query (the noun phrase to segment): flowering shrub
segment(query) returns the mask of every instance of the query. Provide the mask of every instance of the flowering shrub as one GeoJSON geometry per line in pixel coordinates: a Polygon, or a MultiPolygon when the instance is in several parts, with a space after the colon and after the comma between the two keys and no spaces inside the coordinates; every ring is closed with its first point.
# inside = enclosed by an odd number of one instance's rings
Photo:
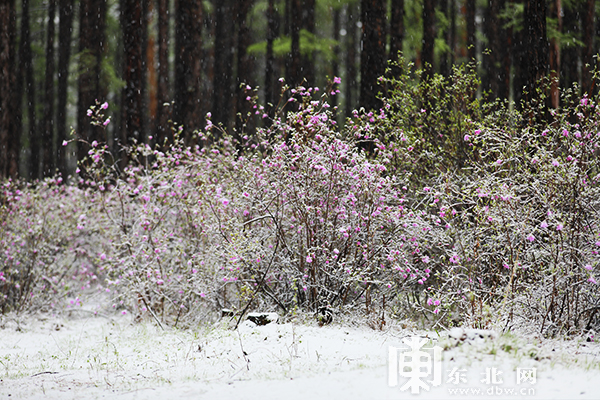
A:
{"type": "MultiPolygon", "coordinates": [[[[318,88],[281,88],[286,95],[277,109],[268,111],[255,103],[243,126],[254,126],[251,117],[268,121],[264,128],[228,133],[208,120],[204,131],[196,132],[198,145],[187,148],[176,131],[174,144],[164,151],[142,144],[127,150],[131,164],[120,171],[104,143],[89,143],[89,157],[81,166],[77,186],[65,185],[60,178],[27,185],[6,181],[3,188],[0,288],[2,311],[50,306],[62,298],[78,306],[84,292],[94,287],[113,296],[113,308],[164,324],[189,324],[212,318],[224,307],[244,312],[252,308],[317,311],[327,308],[357,313],[359,309],[404,318],[419,318],[432,326],[507,324],[532,326],[547,334],[598,328],[599,295],[597,282],[600,247],[598,133],[600,110],[594,97],[564,97],[563,108],[536,119],[537,104],[520,112],[510,110],[501,103],[485,104],[474,98],[479,80],[467,69],[458,68],[450,78],[436,77],[431,81],[414,85],[407,75],[385,81],[389,88],[381,110],[373,112],[356,111],[343,128],[338,127],[326,97],[337,93],[329,87],[320,98],[318,88]]],[[[105,126],[107,104],[96,104],[89,115],[98,127],[105,126]]]]}

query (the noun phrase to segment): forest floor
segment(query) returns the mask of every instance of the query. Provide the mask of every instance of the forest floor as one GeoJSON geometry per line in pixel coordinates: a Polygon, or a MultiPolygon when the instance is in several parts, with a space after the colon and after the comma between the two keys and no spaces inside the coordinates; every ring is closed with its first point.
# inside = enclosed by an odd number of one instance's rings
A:
{"type": "Polygon", "coordinates": [[[151,321],[133,323],[130,315],[98,313],[81,310],[55,316],[43,315],[23,317],[3,316],[0,325],[0,399],[245,399],[358,399],[470,399],[475,398],[600,399],[600,345],[581,339],[547,339],[524,333],[497,334],[492,331],[463,330],[457,329],[447,332],[429,332],[406,328],[390,322],[381,330],[373,330],[365,324],[336,322],[322,327],[311,321],[268,324],[260,327],[246,320],[234,331],[224,321],[195,329],[162,329],[151,321]],[[430,355],[431,374],[422,380],[429,390],[414,394],[403,385],[410,383],[410,368],[391,375],[398,385],[390,386],[390,368],[399,365],[397,361],[390,363],[391,353],[405,362],[403,338],[415,337],[430,339],[420,350],[430,355]],[[436,364],[436,353],[430,346],[440,346],[442,360],[436,364]],[[441,382],[436,386],[431,385],[432,379],[441,382]]]}

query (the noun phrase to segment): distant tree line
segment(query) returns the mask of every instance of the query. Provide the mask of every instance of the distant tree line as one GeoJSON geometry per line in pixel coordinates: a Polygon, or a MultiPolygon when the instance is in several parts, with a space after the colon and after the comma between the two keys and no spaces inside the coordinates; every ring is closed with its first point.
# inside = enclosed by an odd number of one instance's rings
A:
{"type": "MultiPolygon", "coordinates": [[[[595,91],[591,75],[600,29],[595,23],[599,12],[595,0],[416,0],[77,0],[3,0],[0,4],[0,177],[35,179],[74,171],[76,161],[84,158],[92,141],[107,142],[125,164],[128,158],[119,152],[122,145],[137,143],[170,143],[173,139],[173,125],[182,126],[186,143],[194,144],[194,131],[205,127],[205,117],[210,111],[213,123],[229,128],[240,127],[238,115],[250,112],[245,85],[259,88],[259,98],[269,116],[280,95],[280,77],[285,77],[287,84],[326,87],[326,78],[342,77],[339,96],[332,100],[338,107],[340,122],[356,108],[376,109],[381,105],[377,95],[384,90],[377,79],[385,73],[388,61],[396,61],[399,53],[425,70],[422,79],[429,79],[435,72],[448,77],[454,64],[478,61],[484,96],[490,99],[508,99],[518,104],[523,97],[533,95],[537,79],[551,75],[556,81],[551,90],[552,106],[558,107],[558,91],[577,82],[583,94],[595,91]],[[110,102],[111,123],[105,128],[92,125],[86,111],[97,102],[110,102]],[[71,128],[81,140],[63,146],[64,141],[69,141],[71,128]]],[[[269,119],[255,118],[254,124],[269,123],[269,119]]]]}

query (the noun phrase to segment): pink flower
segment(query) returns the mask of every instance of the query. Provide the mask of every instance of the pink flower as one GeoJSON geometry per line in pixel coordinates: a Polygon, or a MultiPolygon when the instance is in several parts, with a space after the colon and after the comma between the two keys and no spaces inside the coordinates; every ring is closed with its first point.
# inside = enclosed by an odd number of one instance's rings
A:
{"type": "Polygon", "coordinates": [[[108,108],[108,102],[104,102],[101,106],[101,109],[105,109],[104,110],[108,108]]]}
{"type": "Polygon", "coordinates": [[[107,126],[110,122],[110,118],[107,118],[105,122],[104,121],[103,126],[107,126]]]}
{"type": "Polygon", "coordinates": [[[88,109],[87,112],[87,116],[91,116],[93,112],[91,109],[88,109]]]}
{"type": "Polygon", "coordinates": [[[529,234],[526,239],[530,242],[536,241],[535,240],[535,236],[533,234],[529,234]]]}
{"type": "Polygon", "coordinates": [[[589,264],[588,264],[583,267],[587,270],[592,270],[593,267],[589,264]]]}
{"type": "Polygon", "coordinates": [[[458,263],[460,259],[458,255],[455,254],[451,256],[449,261],[454,264],[458,264],[458,263]]]}
{"type": "Polygon", "coordinates": [[[597,284],[597,282],[594,277],[590,277],[588,280],[588,282],[590,282],[594,284],[597,284]]]}
{"type": "Polygon", "coordinates": [[[561,164],[556,160],[553,160],[552,163],[553,166],[557,167],[561,164]]]}
{"type": "Polygon", "coordinates": [[[340,84],[341,82],[341,78],[339,77],[334,77],[333,82],[335,84],[340,84]]]}
{"type": "Polygon", "coordinates": [[[306,262],[308,263],[312,263],[313,259],[310,255],[306,257],[306,262]]]}
{"type": "Polygon", "coordinates": [[[200,297],[205,298],[206,296],[207,295],[203,292],[201,292],[200,295],[200,297]]]}
{"type": "Polygon", "coordinates": [[[228,206],[229,202],[229,200],[224,198],[224,199],[221,200],[221,201],[224,206],[228,206]]]}
{"type": "Polygon", "coordinates": [[[62,146],[67,146],[68,144],[68,143],[65,139],[62,143],[62,146]]]}
{"type": "Polygon", "coordinates": [[[556,228],[557,231],[562,231],[563,229],[563,225],[560,223],[559,223],[556,228]]]}
{"type": "Polygon", "coordinates": [[[547,228],[548,226],[547,222],[546,221],[542,221],[540,225],[541,228],[547,228]]]}

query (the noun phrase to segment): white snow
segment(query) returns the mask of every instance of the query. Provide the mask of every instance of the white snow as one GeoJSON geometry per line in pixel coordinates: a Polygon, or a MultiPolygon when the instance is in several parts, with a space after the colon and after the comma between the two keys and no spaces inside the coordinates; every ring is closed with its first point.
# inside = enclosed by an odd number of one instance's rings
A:
{"type": "Polygon", "coordinates": [[[271,323],[260,327],[246,320],[233,332],[225,322],[189,330],[161,329],[150,321],[134,324],[129,316],[95,316],[86,313],[84,317],[28,317],[20,321],[3,316],[0,332],[0,398],[5,399],[87,399],[106,398],[129,399],[338,399],[464,399],[471,398],[600,399],[600,346],[580,340],[561,341],[516,334],[501,335],[491,331],[459,330],[443,333],[416,331],[389,326],[380,332],[363,325],[351,326],[335,324],[320,327],[315,323],[271,323]],[[402,339],[413,336],[431,339],[425,347],[436,345],[445,349],[442,353],[441,385],[415,395],[400,388],[409,380],[399,376],[399,386],[389,387],[388,380],[390,347],[402,346],[402,339]],[[517,368],[536,368],[536,382],[516,383],[517,368]],[[496,384],[483,382],[487,373],[495,374],[496,384]],[[456,386],[452,377],[459,378],[456,386]]]}

